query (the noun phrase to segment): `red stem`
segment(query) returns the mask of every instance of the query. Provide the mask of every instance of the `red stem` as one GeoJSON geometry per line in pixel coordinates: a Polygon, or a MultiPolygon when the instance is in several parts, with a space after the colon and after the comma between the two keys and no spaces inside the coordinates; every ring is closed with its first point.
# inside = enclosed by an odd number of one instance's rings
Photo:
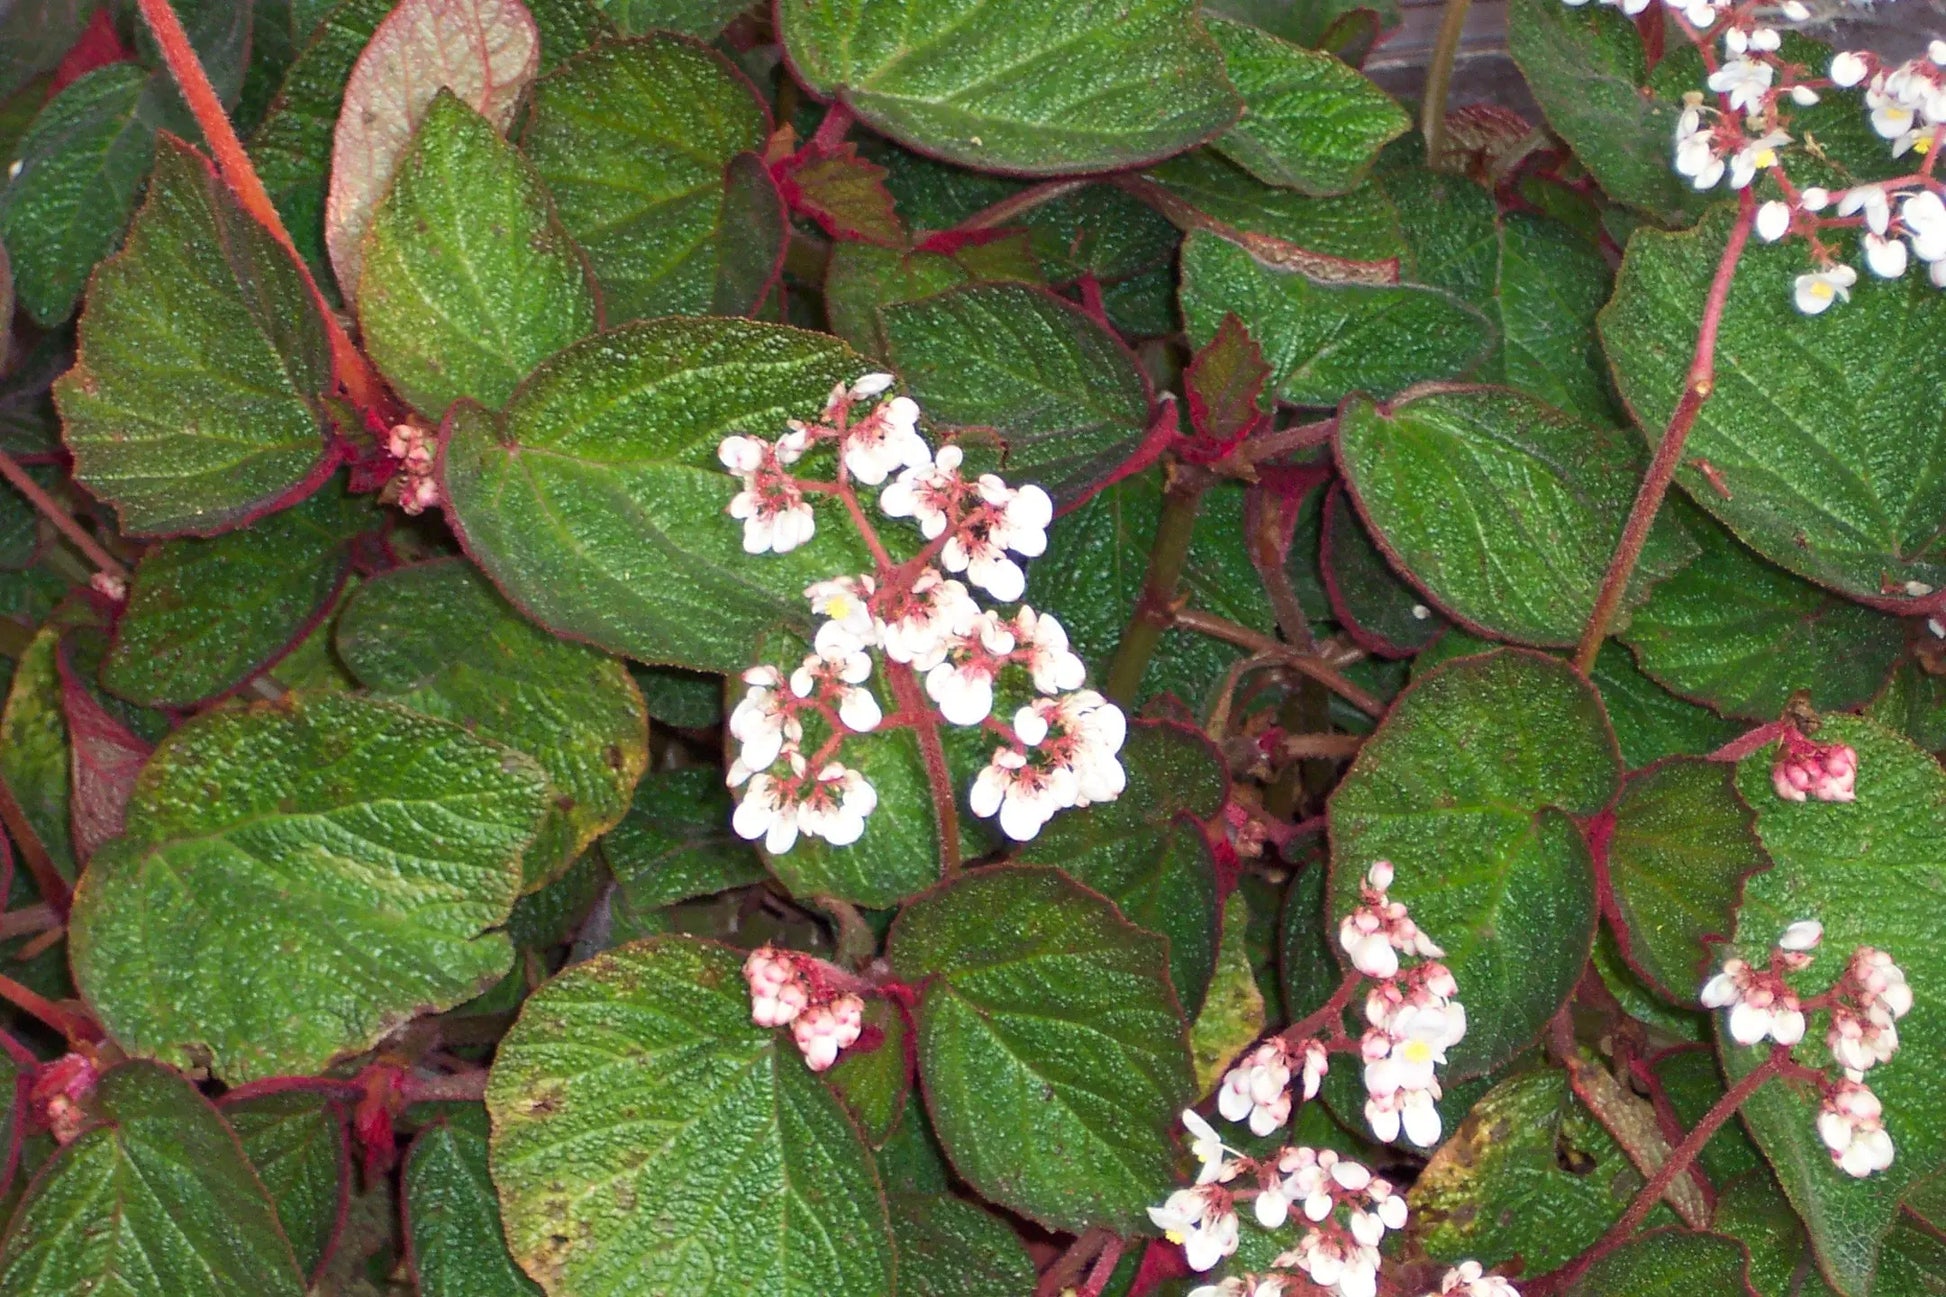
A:
{"type": "Polygon", "coordinates": [[[1100,1297],[1119,1263],[1125,1248],[1125,1240],[1116,1235],[1110,1239],[1097,1257],[1084,1283],[1079,1291],[1078,1297],[1100,1297]]]}
{"type": "Polygon", "coordinates": [[[1280,1037],[1288,1043],[1294,1044],[1317,1034],[1320,1028],[1334,1023],[1342,1033],[1342,1014],[1365,979],[1363,974],[1355,970],[1349,972],[1327,1002],[1298,1022],[1280,1032],[1280,1037]]]}
{"type": "Polygon", "coordinates": [[[128,570],[101,546],[91,534],[30,476],[18,462],[0,450],[0,473],[100,571],[113,578],[124,581],[128,578],[128,570]]]}
{"type": "Polygon", "coordinates": [[[169,0],[138,0],[139,8],[210,149],[219,172],[246,211],[256,219],[287,252],[312,295],[323,320],[331,348],[336,378],[355,403],[363,409],[379,409],[385,392],[383,382],[354,344],[322,293],[266,191],[221,104],[169,0]]]}
{"type": "Polygon", "coordinates": [[[846,135],[855,120],[855,116],[850,108],[841,101],[834,100],[826,112],[809,143],[810,149],[827,154],[835,151],[846,135]]]}
{"type": "Polygon", "coordinates": [[[1752,190],[1740,191],[1738,216],[1706,298],[1698,338],[1681,396],[1641,485],[1576,651],[1574,666],[1584,677],[1592,670],[1677,468],[1689,434],[1700,411],[1714,389],[1714,361],[1718,332],[1734,274],[1751,231],[1757,209],[1752,190]]]}
{"type": "Polygon", "coordinates": [[[960,868],[958,810],[954,784],[944,753],[936,717],[924,696],[916,676],[910,665],[888,661],[885,665],[886,676],[901,714],[910,716],[920,745],[936,816],[942,876],[950,876],[960,868]]]}
{"type": "Polygon", "coordinates": [[[100,1039],[102,1033],[91,1021],[62,1008],[11,978],[0,975],[0,997],[21,1010],[36,1018],[71,1042],[90,1042],[100,1039]]]}

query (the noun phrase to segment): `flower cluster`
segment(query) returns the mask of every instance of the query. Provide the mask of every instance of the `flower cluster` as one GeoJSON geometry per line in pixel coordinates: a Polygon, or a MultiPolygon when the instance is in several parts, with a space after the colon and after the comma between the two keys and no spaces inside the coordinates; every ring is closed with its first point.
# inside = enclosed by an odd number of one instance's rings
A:
{"type": "Polygon", "coordinates": [[[858,995],[833,984],[838,971],[820,961],[766,945],[750,953],[742,969],[750,992],[752,1022],[761,1027],[790,1026],[795,1041],[810,1070],[820,1073],[834,1065],[840,1052],[856,1043],[863,1031],[863,1002],[858,995]]]}
{"type": "Polygon", "coordinates": [[[1807,798],[1825,802],[1850,802],[1854,800],[1858,759],[1855,749],[1843,744],[1821,744],[1804,737],[1793,728],[1786,728],[1781,740],[1779,754],[1772,768],[1773,787],[1778,796],[1786,801],[1805,802],[1807,798]]]}
{"type": "Polygon", "coordinates": [[[1867,946],[1856,949],[1836,984],[1823,995],[1803,998],[1786,983],[1786,975],[1808,968],[1824,933],[1815,919],[1792,923],[1777,941],[1768,970],[1756,970],[1743,960],[1731,958],[1704,986],[1700,1000],[1708,1008],[1729,1008],[1728,1030],[1738,1044],[1755,1045],[1768,1038],[1787,1050],[1801,1042],[1807,1030],[1806,1011],[1827,1010],[1829,1020],[1823,1043],[1843,1074],[1837,1078],[1813,1071],[1824,1091],[1816,1127],[1836,1166],[1851,1176],[1862,1178],[1889,1167],[1894,1158],[1893,1142],[1883,1126],[1880,1100],[1864,1083],[1867,1070],[1889,1061],[1900,1047],[1896,1022],[1912,1010],[1913,997],[1903,972],[1886,952],[1867,946]]]}
{"type": "Polygon", "coordinates": [[[1019,559],[1043,553],[1053,502],[1038,486],[1011,487],[994,473],[968,474],[958,445],[933,451],[918,431],[919,407],[903,395],[879,402],[856,419],[853,413],[890,389],[890,375],[871,374],[833,391],[820,421],[791,421],[775,443],[741,433],[723,439],[718,458],[742,482],[727,511],[744,524],[743,547],[749,553],[788,552],[812,540],[818,525],[812,499],[822,493],[843,499],[879,561],[876,572],[820,580],[804,590],[817,626],[810,652],[794,670],[763,664],[744,672],[745,695],[731,714],[728,730],[739,746],[727,778],[732,787],[747,785],[732,822],[737,832],[778,855],[805,834],[841,847],[859,840],[878,795],[861,771],[839,759],[849,738],[932,720],[904,708],[887,717],[872,678],[907,673],[923,684],[924,703],[951,725],[986,728],[1001,741],[969,790],[969,806],[1015,840],[1031,840],[1057,811],[1117,798],[1126,782],[1118,756],[1127,732],[1123,712],[1084,686],[1085,668],[1057,619],[1020,603],[1010,615],[979,605],[975,590],[1001,603],[1017,603],[1026,585],[1019,559]],[[923,545],[912,559],[896,563],[885,552],[854,493],[854,483],[880,487],[879,513],[916,522],[923,545]],[[836,448],[836,481],[799,476],[795,469],[826,444],[836,448]],[[996,716],[1001,698],[1020,699],[1008,722],[996,716]],[[807,721],[821,734],[807,743],[807,721]]]}
{"type": "Polygon", "coordinates": [[[409,420],[393,426],[387,435],[386,450],[398,463],[397,475],[385,486],[382,498],[395,503],[408,515],[416,515],[440,503],[430,430],[409,420]]]}

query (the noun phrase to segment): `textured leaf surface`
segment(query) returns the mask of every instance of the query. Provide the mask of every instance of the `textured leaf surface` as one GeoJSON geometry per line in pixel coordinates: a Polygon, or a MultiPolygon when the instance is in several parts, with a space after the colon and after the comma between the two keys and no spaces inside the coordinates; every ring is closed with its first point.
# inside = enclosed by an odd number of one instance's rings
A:
{"type": "MultiPolygon", "coordinates": [[[[1697,414],[1677,477],[1689,495],[1767,559],[1853,597],[1876,598],[1916,580],[1929,590],[1946,587],[1946,543],[1937,522],[1946,511],[1946,361],[1924,341],[1946,327],[1946,301],[1915,278],[1861,283],[1848,309],[1812,318],[1798,314],[1791,301],[1792,279],[1806,268],[1799,248],[1753,242],[1738,267],[1722,317],[1713,394],[1697,414]],[[1708,460],[1720,488],[1699,472],[1696,461],[1708,460]]],[[[1726,241],[1732,213],[1718,209],[1693,230],[1674,235],[1643,231],[1633,238],[1600,330],[1623,395],[1642,426],[1658,437],[1676,404],[1695,343],[1695,322],[1726,241]]]]}
{"type": "Polygon", "coordinates": [[[1709,961],[1708,942],[1724,940],[1732,930],[1744,879],[1769,865],[1754,835],[1752,813],[1735,791],[1732,771],[1722,764],[1682,758],[1631,775],[1615,809],[1615,826],[1608,848],[1608,873],[1624,948],[1632,967],[1663,995],[1683,1007],[1693,1007],[1709,961]]]}
{"type": "Polygon", "coordinates": [[[889,357],[930,419],[941,423],[995,428],[1007,444],[1007,477],[1012,484],[1039,483],[1062,505],[1072,503],[1110,476],[1140,445],[1149,424],[1149,387],[1133,356],[1112,333],[1079,309],[1043,291],[1016,284],[973,284],[920,301],[886,307],[882,313],[889,357]]]}
{"type": "Polygon", "coordinates": [[[743,0],[602,0],[601,8],[618,26],[624,35],[633,36],[645,35],[657,30],[672,31],[706,40],[714,38],[738,15],[749,7],[743,0]]]}
{"type": "Polygon", "coordinates": [[[478,736],[531,755],[549,778],[548,811],[523,859],[523,892],[556,878],[594,839],[620,821],[648,761],[648,719],[642,697],[623,663],[589,647],[555,638],[520,616],[464,558],[449,558],[398,569],[371,579],[338,617],[336,639],[339,657],[375,695],[456,724],[478,736]]]}
{"type": "MultiPolygon", "coordinates": [[[[1431,1259],[1450,1266],[1470,1257],[1488,1268],[1521,1257],[1529,1274],[1554,1270],[1588,1248],[1622,1215],[1644,1182],[1619,1145],[1571,1091],[1566,1072],[1550,1067],[1524,1072],[1497,1085],[1480,1100],[1424,1169],[1408,1195],[1413,1233],[1431,1259]]],[[[1659,1223],[1675,1220],[1665,1206],[1651,1219],[1659,1223]]]]}
{"type": "MultiPolygon", "coordinates": [[[[1898,1157],[1888,1170],[1859,1181],[1836,1169],[1815,1130],[1818,1097],[1795,1084],[1769,1083],[1744,1104],[1741,1115],[1807,1227],[1820,1269],[1838,1291],[1857,1297],[1870,1287],[1882,1237],[1893,1224],[1903,1190],[1946,1167],[1946,1122],[1936,1101],[1937,1061],[1946,1046],[1946,934],[1937,920],[1938,899],[1946,890],[1937,844],[1946,828],[1946,774],[1930,756],[1869,721],[1833,716],[1819,729],[1819,740],[1849,743],[1860,757],[1855,802],[1788,804],[1770,786],[1771,749],[1752,755],[1739,766],[1739,788],[1757,812],[1757,832],[1775,867],[1748,880],[1735,934],[1734,953],[1760,959],[1788,923],[1815,916],[1826,932],[1812,965],[1793,982],[1809,990],[1829,986],[1855,948],[1866,944],[1889,952],[1907,974],[1916,1004],[1900,1025],[1900,1053],[1870,1073],[1870,1086],[1883,1103],[1898,1157]]],[[[1751,1069],[1759,1053],[1718,1037],[1725,1070],[1733,1080],[1751,1069]]],[[[1813,1067],[1826,1063],[1821,1018],[1795,1054],[1813,1067]]]]}
{"type": "Polygon", "coordinates": [[[155,151],[154,123],[139,115],[146,105],[150,74],[132,62],[101,68],[75,81],[45,106],[9,155],[21,168],[0,190],[0,239],[6,243],[14,269],[19,304],[40,324],[51,327],[72,313],[94,265],[113,250],[128,222],[155,151]]]}
{"type": "MultiPolygon", "coordinates": [[[[551,192],[565,227],[589,256],[610,323],[666,314],[740,313],[756,303],[754,294],[741,301],[724,300],[724,268],[744,242],[764,243],[744,213],[749,195],[726,190],[726,170],[739,153],[762,148],[768,129],[767,111],[727,58],[695,42],[667,35],[600,46],[539,82],[523,126],[522,146],[551,192]]],[[[780,231],[761,248],[767,272],[780,246],[780,231]]]]}
{"type": "Polygon", "coordinates": [[[543,777],[527,758],[389,704],[327,694],[207,715],[171,734],[141,774],[128,813],[128,834],[97,854],[77,894],[69,933],[76,980],[114,1038],[133,1054],[207,1064],[227,1082],[320,1069],[338,1055],[365,1048],[415,1012],[450,1007],[490,985],[509,965],[507,937],[486,931],[504,922],[519,886],[519,854],[531,839],[542,809],[543,777]]]}
{"type": "Polygon", "coordinates": [[[830,329],[865,354],[881,357],[889,355],[881,307],[928,297],[970,282],[1011,280],[1038,284],[1041,274],[1027,237],[1018,234],[967,244],[950,252],[900,250],[858,242],[843,242],[833,248],[824,285],[825,305],[830,329]]]}
{"type": "Polygon", "coordinates": [[[1672,1227],[1640,1235],[1596,1261],[1566,1292],[1573,1297],[1748,1297],[1746,1254],[1736,1241],[1718,1234],[1692,1232],[1672,1227]]]}
{"type": "Polygon", "coordinates": [[[0,712],[0,778],[62,876],[72,882],[78,872],[71,827],[70,735],[66,719],[58,660],[59,629],[51,626],[38,631],[15,664],[4,712],[0,712]]]}
{"type": "MultiPolygon", "coordinates": [[[[1752,1171],[1723,1188],[1713,1227],[1742,1241],[1748,1249],[1751,1287],[1762,1297],[1834,1297],[1834,1292],[1811,1263],[1807,1233],[1768,1171],[1752,1171]]],[[[1876,1297],[1937,1297],[1946,1271],[1946,1242],[1912,1216],[1902,1216],[1887,1236],[1872,1290],[1876,1297]]]]}
{"type": "Polygon", "coordinates": [[[244,1098],[224,1105],[221,1114],[236,1133],[251,1164],[267,1190],[284,1233],[291,1242],[301,1274],[314,1275],[335,1242],[348,1201],[351,1173],[345,1114],[336,1102],[313,1092],[287,1091],[244,1098]]]}
{"type": "Polygon", "coordinates": [[[504,131],[519,99],[539,69],[540,37],[532,16],[520,0],[402,0],[381,21],[349,74],[332,140],[330,183],[325,206],[325,242],[340,288],[350,299],[360,281],[365,231],[415,133],[439,90],[445,87],[504,131]]]}
{"type": "Polygon", "coordinates": [[[1594,879],[1586,845],[1568,815],[1592,815],[1612,799],[1621,771],[1598,696],[1564,664],[1537,654],[1507,650],[1451,663],[1412,683],[1365,746],[1328,803],[1332,854],[1328,933],[1357,902],[1359,884],[1373,860],[1390,859],[1397,869],[1391,896],[1407,904],[1416,923],[1442,948],[1468,1011],[1468,1036],[1451,1051],[1454,1079],[1482,1074],[1524,1049],[1563,1002],[1587,960],[1597,912],[1594,879]]]}
{"type": "Polygon", "coordinates": [[[838,239],[870,241],[897,247],[908,241],[905,229],[898,217],[892,195],[884,184],[885,168],[859,156],[856,145],[848,142],[828,150],[814,143],[789,161],[783,184],[793,209],[813,219],[829,234],[838,239]]]}
{"type": "Polygon", "coordinates": [[[1200,231],[1186,239],[1182,257],[1182,307],[1192,343],[1203,345],[1213,337],[1226,313],[1235,313],[1264,347],[1278,397],[1302,405],[1333,405],[1353,390],[1386,398],[1418,381],[1458,377],[1480,358],[1491,340],[1491,327],[1477,312],[1442,292],[1417,287],[1319,282],[1298,271],[1276,269],[1257,261],[1241,248],[1200,231]]]}
{"type": "Polygon", "coordinates": [[[896,975],[909,983],[927,979],[918,1017],[920,1067],[934,1124],[954,1167],[983,1196],[1053,1228],[1074,1231],[1098,1224],[1120,1231],[1138,1228],[1147,1206],[1171,1179],[1170,1126],[1194,1086],[1184,1024],[1167,976],[1163,941],[1124,922],[1106,901],[1048,868],[1000,867],[967,874],[905,908],[892,934],[888,950],[896,975]]]}
{"type": "Polygon", "coordinates": [[[78,482],[117,508],[125,533],[211,533],[248,521],[318,479],[330,460],[314,400],[331,384],[329,352],[320,315],[290,256],[241,208],[207,162],[181,142],[163,139],[148,194],[123,251],[98,271],[80,327],[78,363],[54,388],[78,482]]]}
{"type": "Polygon", "coordinates": [[[1604,643],[1591,676],[1601,693],[1619,742],[1625,766],[1635,770],[1670,755],[1707,755],[1737,735],[1745,727],[1672,694],[1641,672],[1630,653],[1617,642],[1604,643]]]}
{"type": "Polygon", "coordinates": [[[629,812],[602,840],[602,851],[619,887],[616,903],[643,914],[680,901],[761,882],[766,874],[754,849],[730,831],[732,803],[715,768],[703,767],[654,773],[638,783],[629,812]]]}
{"type": "MultiPolygon", "coordinates": [[[[1353,497],[1379,543],[1439,608],[1470,627],[1519,642],[1551,646],[1573,645],[1587,619],[1632,502],[1645,460],[1628,432],[1592,428],[1510,388],[1440,390],[1384,407],[1360,400],[1347,405],[1339,420],[1338,455],[1353,497]]],[[[1652,535],[1634,582],[1638,599],[1648,579],[1671,569],[1690,550],[1687,538],[1667,524],[1652,535]]]]}
{"type": "Polygon", "coordinates": [[[901,1297],[1015,1297],[1033,1290],[1036,1270],[1018,1234],[999,1216],[963,1199],[944,1193],[931,1194],[905,1193],[890,1196],[892,1233],[898,1248],[901,1297]]]}
{"type": "Polygon", "coordinates": [[[863,1017],[865,1036],[842,1053],[838,1061],[824,1076],[844,1101],[868,1142],[875,1146],[883,1144],[902,1117],[914,1080],[910,1056],[911,1044],[904,1016],[889,999],[877,998],[866,1001],[863,1017]]]}
{"type": "Polygon", "coordinates": [[[1213,17],[1205,24],[1223,53],[1226,70],[1247,104],[1243,119],[1213,143],[1214,148],[1267,183],[1314,194],[1337,194],[1355,187],[1369,169],[1382,146],[1407,131],[1410,121],[1398,104],[1366,78],[1334,56],[1289,42],[1251,25],[1213,17]]]}
{"type": "Polygon", "coordinates": [[[1219,754],[1199,733],[1172,724],[1135,722],[1120,756],[1129,782],[1120,798],[1057,817],[1041,834],[1014,852],[1016,861],[1054,866],[1115,902],[1126,919],[1169,940],[1171,980],[1183,1005],[1192,1009],[1202,1003],[1215,963],[1219,924],[1215,865],[1202,824],[1220,815],[1230,789],[1219,754]]]}
{"type": "Polygon", "coordinates": [[[1780,715],[1792,694],[1802,689],[1819,710],[1853,709],[1881,690],[1901,651],[1905,632],[1897,619],[1839,597],[1762,560],[1716,526],[1694,528],[1703,550],[1654,589],[1649,599],[1633,612],[1621,636],[1649,676],[1677,693],[1735,717],[1766,721],[1780,715]]]}
{"type": "Polygon", "coordinates": [[[70,632],[61,645],[59,662],[63,703],[70,741],[70,814],[73,844],[78,862],[85,864],[100,846],[123,832],[126,809],[136,776],[150,754],[152,745],[131,730],[92,685],[98,674],[100,633],[91,629],[70,632]]]}
{"type": "Polygon", "coordinates": [[[350,540],[381,521],[369,504],[329,485],[308,499],[253,526],[212,538],[169,541],[151,549],[137,566],[126,607],[117,622],[115,643],[103,667],[103,684],[121,696],[149,706],[186,707],[235,687],[285,654],[325,610],[346,577],[350,540]]]}
{"type": "Polygon", "coordinates": [[[1321,199],[1265,184],[1208,147],[1171,159],[1145,173],[1143,179],[1157,188],[1147,195],[1184,231],[1213,231],[1242,246],[1268,264],[1306,270],[1329,280],[1376,284],[1397,283],[1400,259],[1406,254],[1396,213],[1378,185],[1363,185],[1343,195],[1321,199]]]}
{"type": "Polygon", "coordinates": [[[488,1170],[488,1133],[484,1113],[469,1107],[439,1121],[419,1134],[406,1161],[403,1180],[406,1228],[412,1265],[420,1297],[535,1297],[541,1291],[513,1260],[504,1237],[499,1204],[488,1170]]]}
{"type": "Polygon", "coordinates": [[[1389,657],[1406,657],[1425,647],[1448,626],[1446,619],[1433,611],[1417,591],[1399,576],[1371,536],[1345,492],[1338,487],[1326,498],[1318,563],[1334,613],[1360,645],[1389,657]]]}
{"type": "Polygon", "coordinates": [[[69,1297],[78,1293],[111,1292],[129,1297],[178,1297],[191,1292],[216,1297],[299,1297],[305,1287],[262,1184],[254,1176],[234,1133],[185,1079],[152,1063],[130,1062],[103,1076],[88,1106],[97,1124],[55,1154],[16,1210],[0,1254],[0,1290],[23,1297],[69,1297]]]}
{"type": "MultiPolygon", "coordinates": [[[[848,743],[839,754],[843,763],[864,775],[878,794],[880,812],[875,811],[863,838],[848,846],[833,846],[821,840],[803,838],[787,853],[766,857],[771,871],[794,897],[828,896],[871,908],[888,908],[938,882],[941,874],[938,827],[924,761],[916,734],[910,729],[900,729],[848,743]]],[[[889,715],[894,709],[893,700],[880,688],[880,709],[889,715]]],[[[962,829],[975,830],[969,814],[961,807],[962,829]]],[[[971,773],[957,783],[962,788],[970,785],[971,773]]],[[[979,846],[962,854],[980,854],[979,846]]]]}
{"type": "Polygon", "coordinates": [[[593,331],[597,316],[595,296],[579,254],[552,211],[546,191],[530,165],[477,113],[444,91],[429,108],[366,235],[358,315],[365,346],[394,388],[425,415],[436,417],[461,396],[498,409],[539,361],[593,331]]]}
{"type": "Polygon", "coordinates": [[[835,383],[856,380],[869,366],[834,339],[783,327],[719,319],[671,319],[636,323],[587,339],[542,366],[498,418],[465,403],[455,409],[441,460],[444,498],[471,555],[518,606],[550,629],[638,659],[720,671],[741,671],[759,632],[778,621],[805,622],[803,587],[838,570],[865,571],[870,562],[833,501],[820,502],[816,539],[787,555],[751,558],[741,548],[742,526],[723,512],[739,486],[716,458],[721,439],[734,432],[781,436],[786,418],[816,415],[835,383]]]}
{"type": "Polygon", "coordinates": [[[1263,1033],[1267,1018],[1266,997],[1256,981],[1249,945],[1250,904],[1243,890],[1233,891],[1224,904],[1220,944],[1209,989],[1191,1027],[1190,1039],[1198,1092],[1206,1093],[1214,1089],[1237,1056],[1263,1033]]]}
{"type": "Polygon", "coordinates": [[[1141,0],[1114,4],[1093,0],[946,0],[915,9],[899,0],[782,0],[778,8],[779,29],[793,70],[819,95],[841,98],[874,128],[948,161],[985,170],[1044,175],[1128,167],[1179,152],[1233,123],[1240,103],[1223,74],[1222,54],[1196,19],[1194,0],[1141,0]]]}
{"type": "Polygon", "coordinates": [[[703,1297],[875,1297],[893,1290],[893,1255],[884,1202],[871,1156],[834,1095],[805,1068],[787,1033],[752,1026],[739,952],[688,938],[658,938],[612,951],[572,968],[531,997],[497,1054],[486,1099],[493,1123],[491,1171],[500,1194],[508,1244],[522,1266],[552,1294],[586,1297],[683,1292],[703,1297]]]}

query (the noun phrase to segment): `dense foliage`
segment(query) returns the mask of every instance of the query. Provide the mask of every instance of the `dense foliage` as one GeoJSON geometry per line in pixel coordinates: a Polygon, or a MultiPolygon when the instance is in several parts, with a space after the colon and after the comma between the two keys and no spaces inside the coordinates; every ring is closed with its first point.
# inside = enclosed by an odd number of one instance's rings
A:
{"type": "Polygon", "coordinates": [[[0,724],[0,1295],[1082,1297],[1923,1297],[1946,1288],[1946,181],[1946,41],[1911,59],[1828,48],[1798,0],[1510,0],[1510,47],[1546,122],[1443,104],[1457,26],[1440,42],[1420,123],[1358,69],[1400,18],[1385,0],[0,0],[0,648],[11,674],[0,724]]]}

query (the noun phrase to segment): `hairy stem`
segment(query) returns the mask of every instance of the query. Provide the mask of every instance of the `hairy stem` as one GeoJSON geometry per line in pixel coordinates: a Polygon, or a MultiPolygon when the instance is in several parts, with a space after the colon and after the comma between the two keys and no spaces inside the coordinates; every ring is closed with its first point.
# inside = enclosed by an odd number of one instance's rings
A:
{"type": "Polygon", "coordinates": [[[1105,693],[1124,705],[1133,699],[1162,635],[1176,618],[1174,604],[1193,536],[1202,496],[1210,478],[1203,470],[1174,465],[1152,544],[1144,586],[1129,624],[1122,637],[1107,676],[1105,693]]]}
{"type": "Polygon", "coordinates": [[[1593,610],[1580,639],[1574,659],[1575,669],[1585,676],[1592,670],[1681,459],[1687,438],[1704,403],[1713,391],[1716,342],[1734,273],[1751,232],[1757,208],[1752,192],[1748,187],[1739,193],[1739,213],[1705,301],[1697,342],[1681,396],[1640,487],[1602,583],[1593,610]]]}
{"type": "Polygon", "coordinates": [[[118,580],[125,581],[129,574],[127,568],[118,561],[57,501],[36,482],[17,461],[0,450],[0,474],[13,486],[67,539],[101,572],[118,580]]]}
{"type": "Polygon", "coordinates": [[[909,718],[917,736],[935,810],[942,876],[949,876],[957,872],[961,864],[956,790],[944,753],[936,717],[911,667],[907,664],[886,661],[885,670],[899,712],[909,718]]]}
{"type": "Polygon", "coordinates": [[[1386,712],[1385,704],[1353,683],[1318,656],[1301,652],[1267,635],[1230,621],[1191,609],[1182,609],[1172,618],[1175,626],[1196,631],[1244,648],[1274,656],[1283,664],[1316,681],[1374,718],[1386,712]]]}
{"type": "Polygon", "coordinates": [[[1339,986],[1325,1003],[1298,1022],[1278,1033],[1286,1043],[1295,1044],[1318,1034],[1322,1028],[1335,1025],[1342,1032],[1342,1015],[1365,980],[1363,973],[1353,970],[1346,974],[1339,986]]]}
{"type": "MultiPolygon", "coordinates": [[[[1573,1090],[1647,1181],[1654,1178],[1671,1158],[1671,1150],[1657,1124],[1653,1106],[1625,1090],[1607,1070],[1589,1063],[1575,1050],[1562,1058],[1573,1090]]],[[[1671,1176],[1665,1199],[1689,1228],[1706,1229],[1710,1218],[1710,1206],[1694,1176],[1671,1176]]]]}
{"type": "Polygon", "coordinates": [[[212,153],[220,175],[248,213],[261,224],[288,253],[316,303],[328,335],[336,377],[352,400],[363,409],[377,409],[384,398],[385,386],[366,358],[356,348],[300,255],[225,112],[169,0],[138,0],[139,8],[212,153]]]}
{"type": "Polygon", "coordinates": [[[808,904],[831,920],[835,933],[835,962],[848,971],[856,972],[870,962],[876,950],[878,939],[856,906],[834,897],[818,896],[809,898],[808,904]]]}
{"type": "Polygon", "coordinates": [[[953,228],[959,231],[971,232],[1003,227],[1034,208],[1070,194],[1093,182],[1089,178],[1051,180],[1034,185],[984,208],[961,221],[953,228]]]}
{"type": "Polygon", "coordinates": [[[1337,428],[1337,421],[1335,417],[1285,428],[1249,438],[1239,445],[1217,465],[1218,472],[1247,477],[1254,473],[1255,466],[1267,459],[1296,450],[1314,448],[1330,444],[1337,428]]]}
{"type": "Polygon", "coordinates": [[[1621,1218],[1585,1257],[1592,1257],[1623,1241],[1637,1229],[1676,1179],[1688,1169],[1713,1136],[1766,1081],[1780,1072],[1789,1056],[1789,1048],[1775,1045],[1770,1056],[1733,1086],[1699,1121],[1649,1179],[1621,1218]]]}
{"type": "Polygon", "coordinates": [[[70,1042],[92,1041],[101,1038],[101,1033],[91,1021],[54,1003],[13,979],[0,975],[0,998],[40,1021],[70,1042]]]}
{"type": "Polygon", "coordinates": [[[1091,1263],[1111,1246],[1121,1241],[1110,1231],[1101,1227],[1093,1227],[1079,1234],[1065,1251],[1043,1273],[1035,1289],[1035,1297],[1055,1297],[1077,1286],[1091,1263]]]}
{"type": "Polygon", "coordinates": [[[1441,25],[1428,66],[1421,110],[1421,130],[1425,141],[1427,164],[1439,170],[1445,142],[1445,126],[1452,76],[1471,0],[1446,0],[1441,25]]]}

